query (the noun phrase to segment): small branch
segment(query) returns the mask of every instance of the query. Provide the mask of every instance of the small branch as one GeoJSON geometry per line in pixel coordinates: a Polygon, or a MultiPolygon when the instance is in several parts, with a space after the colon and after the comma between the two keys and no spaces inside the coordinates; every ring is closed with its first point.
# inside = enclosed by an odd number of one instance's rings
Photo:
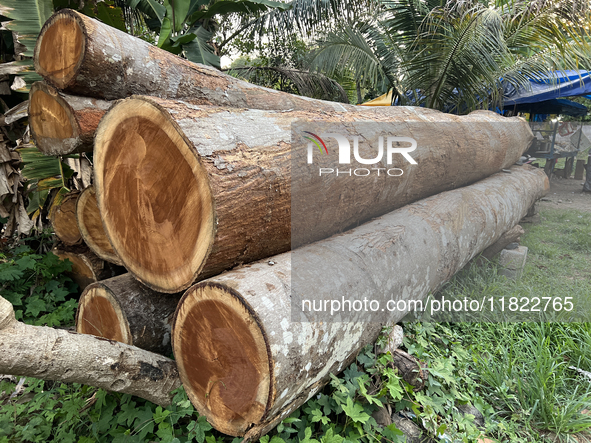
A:
{"type": "Polygon", "coordinates": [[[176,363],[172,360],[160,355],[118,342],[98,337],[45,327],[33,326],[16,321],[12,304],[0,296],[0,373],[32,377],[48,380],[58,380],[70,383],[80,383],[94,386],[111,391],[125,393],[137,396],[163,406],[170,404],[172,397],[170,393],[180,385],[176,363]]]}

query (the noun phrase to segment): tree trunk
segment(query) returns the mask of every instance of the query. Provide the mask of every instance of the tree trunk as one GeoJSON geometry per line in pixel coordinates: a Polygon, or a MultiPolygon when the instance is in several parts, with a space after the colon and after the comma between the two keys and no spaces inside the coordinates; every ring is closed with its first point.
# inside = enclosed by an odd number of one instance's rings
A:
{"type": "Polygon", "coordinates": [[[121,261],[113,249],[105,233],[101,219],[95,194],[94,187],[90,186],[83,191],[80,195],[76,207],[76,217],[79,230],[82,238],[86,244],[99,258],[118,265],[122,265],[121,261]]]}
{"type": "Polygon", "coordinates": [[[82,383],[102,388],[111,391],[125,393],[137,396],[163,406],[169,405],[172,399],[170,392],[180,386],[180,382],[175,362],[165,357],[134,347],[106,339],[46,327],[32,326],[16,321],[12,305],[0,295],[0,373],[40,378],[46,380],[57,380],[69,383],[82,383]]]}
{"type": "Polygon", "coordinates": [[[230,106],[258,109],[323,109],[329,111],[343,108],[342,104],[311,99],[261,87],[227,75],[214,68],[194,63],[176,56],[149,43],[70,9],[62,9],[49,18],[41,30],[35,49],[35,70],[51,84],[60,89],[75,95],[89,96],[108,100],[124,98],[136,94],[170,98],[185,98],[196,104],[230,106]]]}
{"type": "Polygon", "coordinates": [[[55,234],[65,245],[71,246],[79,244],[83,241],[76,221],[76,203],[80,193],[77,191],[72,191],[64,196],[60,204],[55,206],[52,210],[49,217],[55,234]]]}
{"type": "MultiPolygon", "coordinates": [[[[426,196],[474,182],[514,163],[533,138],[527,123],[520,119],[508,119],[489,112],[480,112],[460,117],[420,108],[391,107],[378,114],[360,106],[344,113],[268,111],[199,107],[176,101],[142,97],[132,97],[117,104],[102,118],[95,140],[95,189],[105,231],[115,251],[130,272],[143,283],[157,291],[174,293],[185,289],[196,279],[214,275],[232,267],[285,251],[291,247],[321,239],[426,196]],[[316,171],[313,176],[292,175],[292,152],[300,156],[307,151],[298,139],[291,145],[291,125],[301,120],[330,125],[333,130],[351,138],[358,135],[368,119],[374,124],[397,135],[414,136],[419,144],[413,155],[419,166],[400,161],[407,170],[403,178],[381,176],[377,178],[358,177],[333,182],[325,193],[316,171]],[[298,186],[298,197],[313,195],[309,198],[292,201],[292,186],[298,186]],[[305,218],[315,215],[313,223],[305,218]],[[292,212],[293,204],[300,205],[292,212]]],[[[359,149],[364,158],[374,158],[378,135],[375,131],[359,149]]],[[[330,164],[327,156],[317,156],[318,164],[330,164]]]]}
{"type": "Polygon", "coordinates": [[[181,294],[162,294],[145,287],[138,282],[128,273],[120,276],[94,283],[88,286],[80,298],[76,319],[76,328],[79,333],[89,334],[114,340],[164,355],[171,355],[170,335],[172,316],[175,310],[181,294]]]}
{"type": "Polygon", "coordinates": [[[173,325],[173,350],[185,390],[198,412],[220,431],[235,436],[245,435],[245,441],[256,440],[319,391],[331,376],[345,369],[364,346],[375,341],[384,325],[399,321],[413,305],[396,311],[383,311],[388,301],[420,301],[447,281],[471,259],[520,220],[534,201],[546,193],[550,186],[543,171],[524,166],[512,168],[512,174],[500,173],[465,188],[443,193],[404,207],[343,234],[217,276],[192,286],[179,302],[173,325]],[[344,298],[361,303],[364,298],[374,298],[383,309],[375,312],[343,308],[332,315],[311,308],[301,297],[313,297],[323,306],[344,298]]]}
{"type": "Polygon", "coordinates": [[[81,292],[90,284],[98,281],[114,277],[123,273],[124,269],[121,267],[115,266],[100,259],[91,251],[85,245],[71,248],[55,247],[52,252],[62,260],[69,260],[72,264],[72,270],[67,273],[79,286],[81,292]]]}
{"type": "Polygon", "coordinates": [[[92,152],[94,134],[100,120],[111,105],[110,102],[84,97],[78,97],[60,93],[54,88],[42,82],[37,82],[32,85],[29,95],[29,118],[32,135],[39,150],[48,155],[63,155],[82,152],[92,152]]]}

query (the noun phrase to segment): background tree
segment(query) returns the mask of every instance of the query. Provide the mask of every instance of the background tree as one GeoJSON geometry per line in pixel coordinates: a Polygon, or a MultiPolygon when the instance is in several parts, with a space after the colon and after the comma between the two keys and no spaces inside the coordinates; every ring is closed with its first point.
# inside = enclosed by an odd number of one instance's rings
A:
{"type": "Polygon", "coordinates": [[[328,75],[350,73],[356,81],[379,92],[392,88],[401,103],[427,106],[446,111],[463,113],[482,108],[488,109],[502,105],[503,92],[506,87],[529,88],[529,78],[539,78],[553,71],[586,68],[589,64],[588,31],[580,24],[588,22],[588,9],[573,2],[501,0],[495,2],[464,1],[379,0],[381,8],[378,16],[337,27],[319,40],[313,67],[328,75]]]}

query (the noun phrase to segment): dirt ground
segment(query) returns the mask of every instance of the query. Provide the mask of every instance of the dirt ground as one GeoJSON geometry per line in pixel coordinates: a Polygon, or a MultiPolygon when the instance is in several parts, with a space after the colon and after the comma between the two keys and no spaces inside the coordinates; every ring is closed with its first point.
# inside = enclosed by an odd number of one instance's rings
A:
{"type": "Polygon", "coordinates": [[[582,193],[584,180],[576,180],[572,178],[566,179],[553,176],[550,180],[550,191],[547,196],[542,199],[539,203],[539,208],[570,209],[575,209],[587,212],[591,212],[591,193],[582,193]]]}

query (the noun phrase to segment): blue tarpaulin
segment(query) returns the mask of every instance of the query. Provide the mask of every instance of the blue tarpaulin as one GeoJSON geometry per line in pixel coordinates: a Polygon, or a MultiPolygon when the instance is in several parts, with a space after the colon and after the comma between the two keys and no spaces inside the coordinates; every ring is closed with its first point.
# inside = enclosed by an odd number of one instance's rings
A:
{"type": "Polygon", "coordinates": [[[511,86],[506,89],[504,99],[504,108],[507,109],[513,106],[525,103],[534,103],[572,96],[582,96],[591,95],[591,73],[584,70],[576,71],[569,70],[562,72],[554,72],[545,77],[537,79],[530,79],[531,90],[521,89],[517,90],[511,86]]]}
{"type": "Polygon", "coordinates": [[[519,104],[509,109],[514,109],[518,112],[524,112],[537,115],[542,114],[548,115],[549,114],[559,114],[573,116],[586,116],[588,111],[585,106],[576,102],[564,99],[553,99],[545,101],[532,103],[525,103],[519,104]]]}

